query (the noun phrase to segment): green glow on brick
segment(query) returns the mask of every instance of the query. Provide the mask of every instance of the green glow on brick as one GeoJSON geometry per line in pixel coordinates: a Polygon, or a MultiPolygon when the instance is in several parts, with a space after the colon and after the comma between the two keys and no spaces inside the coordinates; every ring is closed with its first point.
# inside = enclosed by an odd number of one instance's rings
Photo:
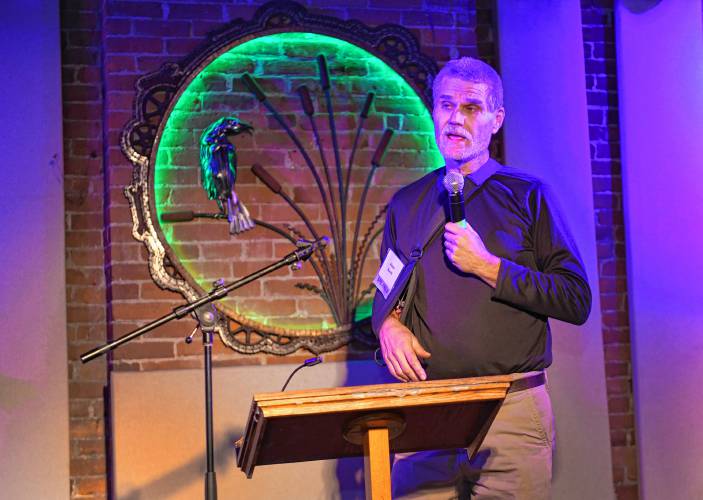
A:
{"type": "MultiPolygon", "coordinates": [[[[421,99],[408,83],[387,64],[370,53],[346,41],[323,35],[308,33],[281,33],[261,37],[236,45],[213,60],[193,79],[174,104],[163,129],[154,164],[154,197],[157,219],[162,212],[194,209],[200,212],[207,203],[205,192],[198,186],[202,200],[201,206],[184,206],[173,198],[173,187],[185,176],[198,177],[198,140],[204,128],[222,116],[234,115],[246,121],[253,115],[263,116],[266,112],[242,86],[239,79],[244,72],[252,74],[263,87],[272,103],[277,107],[282,103],[299,103],[295,88],[305,82],[318,96],[317,110],[319,123],[326,119],[319,112],[325,109],[319,98],[316,56],[323,53],[327,58],[333,90],[332,95],[336,107],[347,103],[357,115],[369,90],[377,93],[370,117],[381,114],[386,116],[384,126],[396,129],[394,141],[402,138],[414,146],[404,146],[408,155],[417,155],[418,166],[428,171],[443,165],[443,161],[434,143],[431,116],[421,99]],[[267,75],[290,75],[284,90],[267,84],[267,75]],[[351,90],[336,91],[335,82],[345,79],[351,90]]],[[[186,271],[206,290],[211,286],[210,279],[199,275],[184,245],[175,238],[176,224],[161,224],[163,234],[186,271]]],[[[247,314],[249,318],[263,323],[272,322],[261,314],[247,314]]],[[[367,308],[357,312],[357,318],[369,315],[367,308]]],[[[326,323],[308,326],[318,328],[335,326],[326,323]]],[[[296,167],[307,174],[307,169],[301,164],[296,167]]],[[[202,220],[191,225],[215,223],[202,220]]],[[[332,144],[323,133],[327,147],[332,144]]],[[[211,202],[213,212],[218,211],[215,203],[211,202]]],[[[317,151],[308,151],[314,159],[317,151]]],[[[263,133],[260,126],[256,133],[263,133]]],[[[219,221],[226,230],[226,223],[219,221]]]]}

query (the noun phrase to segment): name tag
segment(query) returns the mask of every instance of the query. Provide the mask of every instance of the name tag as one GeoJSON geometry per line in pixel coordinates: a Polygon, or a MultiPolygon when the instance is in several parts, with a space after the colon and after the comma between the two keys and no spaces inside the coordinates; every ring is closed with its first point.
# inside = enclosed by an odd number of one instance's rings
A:
{"type": "Polygon", "coordinates": [[[394,252],[390,248],[378,272],[373,281],[374,284],[381,293],[387,299],[404,266],[402,262],[394,252]]]}

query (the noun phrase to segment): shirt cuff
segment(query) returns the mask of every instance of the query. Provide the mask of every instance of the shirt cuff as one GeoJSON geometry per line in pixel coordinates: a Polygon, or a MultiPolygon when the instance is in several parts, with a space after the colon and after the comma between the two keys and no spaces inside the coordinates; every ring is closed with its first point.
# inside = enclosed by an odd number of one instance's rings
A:
{"type": "Polygon", "coordinates": [[[492,298],[502,300],[510,300],[515,294],[514,284],[515,282],[515,277],[520,274],[523,268],[519,265],[505,258],[501,258],[501,261],[496,281],[496,285],[492,293],[492,298]]]}

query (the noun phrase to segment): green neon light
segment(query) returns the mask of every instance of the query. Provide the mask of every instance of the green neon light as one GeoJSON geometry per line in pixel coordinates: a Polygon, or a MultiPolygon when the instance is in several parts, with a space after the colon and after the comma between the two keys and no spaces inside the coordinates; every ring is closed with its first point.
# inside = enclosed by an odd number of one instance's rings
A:
{"type": "MultiPolygon", "coordinates": [[[[240,76],[246,72],[254,76],[264,89],[271,102],[286,105],[284,111],[292,109],[301,116],[296,88],[303,83],[309,86],[313,93],[319,95],[316,57],[323,53],[327,58],[333,89],[332,95],[338,115],[345,113],[357,115],[369,90],[377,94],[369,117],[384,120],[381,129],[388,127],[397,131],[389,149],[400,149],[400,157],[405,165],[410,158],[416,167],[428,171],[441,166],[443,161],[435,145],[431,116],[421,99],[407,82],[384,62],[368,52],[350,43],[328,36],[309,33],[282,33],[257,38],[233,47],[210,62],[192,81],[179,97],[165,123],[154,164],[154,195],[157,217],[164,212],[184,210],[217,212],[215,202],[208,202],[206,194],[198,184],[198,142],[204,128],[223,116],[232,115],[254,124],[259,135],[267,128],[278,131],[266,121],[266,113],[240,83],[240,76]],[[190,185],[183,188],[184,179],[191,179],[190,185]],[[346,85],[335,86],[343,78],[346,85]],[[283,81],[279,75],[289,75],[283,81]]],[[[163,234],[185,269],[203,289],[210,289],[212,276],[204,276],[198,266],[201,255],[194,255],[193,243],[179,240],[177,224],[161,224],[163,234]]],[[[327,328],[335,325],[323,320],[306,326],[295,322],[294,328],[327,328]]],[[[266,315],[248,313],[247,317],[265,324],[273,323],[266,315]]],[[[325,107],[319,98],[317,104],[318,124],[326,120],[320,113],[325,107]]],[[[357,318],[371,314],[366,307],[357,309],[357,318]]],[[[240,308],[231,300],[226,305],[241,314],[240,308]]],[[[392,168],[388,163],[389,153],[381,169],[392,168]]],[[[209,221],[197,221],[188,224],[214,224],[209,221]]],[[[331,144],[323,130],[323,137],[328,148],[331,144]]],[[[309,150],[311,156],[317,160],[317,151],[309,150]]],[[[276,235],[268,233],[266,238],[279,239],[276,235]]],[[[276,326],[286,327],[291,326],[278,322],[276,326]]],[[[226,223],[219,221],[226,233],[226,223]]],[[[303,175],[303,164],[297,166],[303,175]]]]}

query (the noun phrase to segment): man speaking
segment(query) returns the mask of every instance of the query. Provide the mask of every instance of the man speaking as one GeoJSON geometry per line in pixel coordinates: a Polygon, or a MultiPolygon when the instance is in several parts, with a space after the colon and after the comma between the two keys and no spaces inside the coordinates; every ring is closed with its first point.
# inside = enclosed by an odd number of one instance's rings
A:
{"type": "MultiPolygon", "coordinates": [[[[495,498],[549,499],[554,441],[553,414],[543,372],[552,362],[548,317],[582,325],[590,313],[591,295],[580,256],[545,184],[527,173],[501,165],[489,157],[489,142],[505,120],[502,83],[494,69],[477,59],[465,58],[449,61],[435,79],[433,89],[433,116],[436,142],[446,164],[396,193],[389,204],[381,251],[382,266],[375,280],[377,286],[372,319],[388,371],[401,382],[518,373],[524,376],[512,386],[475,459],[470,461],[465,450],[445,450],[396,455],[392,473],[393,498],[495,498]]],[[[457,421],[440,423],[447,426],[460,425],[457,421]]]]}

